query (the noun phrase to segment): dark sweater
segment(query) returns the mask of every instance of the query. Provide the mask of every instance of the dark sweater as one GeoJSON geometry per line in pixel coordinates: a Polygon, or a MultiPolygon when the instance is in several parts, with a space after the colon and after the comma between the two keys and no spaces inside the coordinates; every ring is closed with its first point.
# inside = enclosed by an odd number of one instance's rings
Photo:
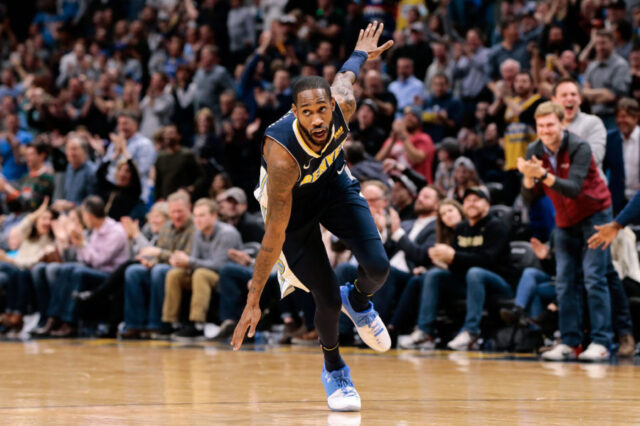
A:
{"type": "Polygon", "coordinates": [[[517,272],[510,262],[510,254],[509,233],[501,220],[491,215],[487,215],[472,227],[467,219],[461,222],[456,229],[453,245],[455,255],[450,267],[451,272],[461,275],[465,274],[471,267],[480,267],[496,273],[512,284],[517,283],[518,277],[517,272]]]}
{"type": "Polygon", "coordinates": [[[154,191],[154,197],[156,200],[165,199],[171,194],[179,189],[191,186],[197,187],[204,176],[201,168],[196,159],[194,152],[190,149],[182,147],[175,153],[171,153],[166,150],[160,153],[155,163],[156,173],[156,179],[154,191]]]}

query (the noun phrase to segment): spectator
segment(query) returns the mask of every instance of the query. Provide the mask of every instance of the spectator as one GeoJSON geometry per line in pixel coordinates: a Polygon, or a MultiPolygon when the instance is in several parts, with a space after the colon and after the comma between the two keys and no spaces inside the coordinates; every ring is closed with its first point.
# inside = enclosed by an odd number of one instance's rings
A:
{"type": "MultiPolygon", "coordinates": [[[[381,163],[375,160],[372,156],[365,152],[363,142],[357,141],[347,141],[344,146],[345,154],[345,159],[352,174],[358,181],[362,182],[368,180],[373,180],[386,181],[388,178],[381,163]]],[[[396,162],[392,159],[386,159],[385,162],[391,161],[396,162]]]]}
{"type": "Polygon", "coordinates": [[[2,70],[0,77],[0,100],[6,96],[13,98],[17,98],[25,92],[26,88],[23,83],[16,82],[16,78],[14,73],[11,68],[6,68],[2,70]]]}
{"type": "Polygon", "coordinates": [[[152,75],[150,83],[145,96],[140,103],[140,107],[142,115],[140,126],[140,133],[147,138],[151,138],[157,129],[170,124],[170,120],[174,111],[174,100],[170,92],[167,91],[168,78],[165,74],[157,72],[152,75]]]}
{"type": "Polygon", "coordinates": [[[510,283],[514,278],[514,271],[508,260],[510,252],[507,230],[499,219],[489,215],[490,202],[488,192],[479,187],[472,187],[467,190],[464,196],[464,211],[467,218],[456,227],[455,234],[452,245],[437,244],[429,250],[429,256],[436,265],[446,266],[447,269],[436,268],[429,271],[425,277],[420,302],[418,329],[402,342],[404,346],[433,346],[434,324],[436,318],[438,303],[445,296],[461,297],[466,294],[467,305],[465,321],[460,333],[446,345],[452,350],[466,350],[474,345],[480,334],[480,323],[483,307],[487,293],[509,298],[514,296],[510,283]]]}
{"type": "Polygon", "coordinates": [[[370,99],[375,103],[379,111],[380,126],[387,132],[391,130],[393,120],[395,115],[397,104],[397,100],[393,93],[385,89],[380,72],[374,69],[367,71],[364,75],[364,82],[361,97],[363,99],[370,99]]]}
{"type": "Polygon", "coordinates": [[[606,276],[608,253],[587,248],[586,241],[594,232],[593,227],[611,221],[611,197],[592,157],[589,144],[571,133],[562,131],[561,124],[564,117],[564,110],[559,104],[545,103],[539,106],[535,113],[538,132],[541,140],[531,144],[527,151],[526,159],[519,159],[518,168],[524,174],[523,195],[529,203],[541,188],[551,200],[556,210],[556,229],[553,235],[557,266],[556,277],[556,291],[558,296],[560,327],[563,342],[543,354],[543,359],[559,361],[578,358],[587,361],[596,361],[608,358],[612,336],[611,319],[611,306],[606,276]],[[581,315],[582,307],[582,281],[587,292],[591,322],[591,343],[585,352],[579,353],[582,341],[581,315]],[[578,272],[580,263],[583,267],[583,279],[578,272]]]}
{"type": "Polygon", "coordinates": [[[621,57],[627,60],[629,59],[629,55],[632,49],[632,43],[631,41],[633,33],[633,28],[630,22],[625,19],[622,19],[615,22],[613,30],[614,47],[617,54],[621,57]]]}
{"type": "Polygon", "coordinates": [[[189,194],[194,194],[197,188],[201,188],[204,184],[204,174],[192,150],[181,146],[181,137],[175,125],[169,125],[164,128],[163,135],[166,145],[166,149],[159,153],[155,164],[156,180],[155,178],[154,197],[155,200],[163,200],[172,193],[182,189],[186,190],[189,194]]]}
{"type": "Polygon", "coordinates": [[[184,49],[182,39],[177,36],[170,37],[167,48],[168,57],[161,71],[172,80],[176,80],[178,70],[181,66],[185,66],[188,62],[183,56],[184,49]]]}
{"type": "Polygon", "coordinates": [[[433,179],[433,165],[435,154],[435,147],[430,137],[422,131],[421,124],[422,110],[418,107],[405,107],[403,118],[397,119],[394,123],[392,133],[375,156],[377,161],[382,161],[386,158],[390,157],[399,161],[404,165],[409,166],[422,175],[430,184],[433,179]]]}
{"type": "Polygon", "coordinates": [[[88,160],[88,142],[81,136],[72,134],[67,140],[65,147],[66,158],[68,162],[65,174],[64,189],[64,199],[58,200],[53,205],[64,211],[70,210],[74,206],[80,205],[88,196],[96,194],[97,188],[96,174],[97,170],[96,166],[88,160]]]}
{"type": "Polygon", "coordinates": [[[466,42],[459,50],[454,46],[454,56],[455,64],[453,70],[453,76],[456,81],[460,80],[461,88],[460,95],[465,105],[465,110],[472,111],[471,106],[476,104],[482,98],[485,87],[489,80],[488,76],[485,72],[489,57],[489,49],[483,46],[483,34],[477,29],[471,29],[467,31],[466,42]]]}
{"type": "Polygon", "coordinates": [[[628,62],[614,51],[613,34],[607,30],[597,30],[595,37],[595,43],[596,59],[589,63],[585,72],[582,95],[592,104],[592,111],[602,119],[608,130],[615,125],[615,104],[616,98],[626,95],[629,91],[631,79],[628,62]]]}
{"type": "Polygon", "coordinates": [[[110,182],[107,178],[107,173],[111,166],[111,161],[107,161],[101,164],[96,172],[97,186],[97,193],[105,203],[105,208],[107,215],[113,219],[118,220],[124,216],[132,216],[138,218],[141,216],[137,211],[141,205],[140,196],[141,192],[140,179],[137,168],[132,159],[124,157],[118,162],[115,175],[115,183],[110,182]]]}
{"type": "Polygon", "coordinates": [[[121,224],[106,216],[105,204],[100,197],[91,196],[82,202],[82,220],[92,232],[87,241],[80,227],[73,228],[70,233],[71,240],[77,249],[78,259],[84,264],[74,268],[68,283],[58,285],[64,285],[71,290],[67,294],[65,306],[62,311],[66,314],[61,317],[63,324],[55,333],[55,337],[70,337],[75,331],[71,325],[74,319],[75,299],[70,296],[75,291],[81,291],[93,288],[106,278],[123,263],[127,261],[129,256],[127,236],[121,224]]]}
{"type": "Polygon", "coordinates": [[[427,90],[428,94],[436,96],[433,91],[434,90],[432,82],[435,76],[443,73],[447,78],[448,83],[453,80],[453,71],[455,63],[449,56],[447,45],[445,43],[436,41],[432,43],[434,58],[433,62],[428,67],[424,80],[424,85],[427,90]]]}
{"type": "Polygon", "coordinates": [[[11,182],[16,182],[22,178],[28,171],[23,158],[22,150],[24,146],[32,142],[33,137],[30,132],[19,129],[19,120],[17,115],[10,113],[4,118],[4,128],[2,133],[0,133],[0,154],[2,157],[2,173],[5,179],[11,182]]]}
{"type": "MultiPolygon", "coordinates": [[[[249,125],[249,112],[245,105],[237,104],[232,111],[231,122],[226,125],[223,137],[224,143],[224,168],[229,174],[234,185],[241,187],[247,193],[251,193],[254,189],[257,181],[260,161],[260,155],[259,144],[256,142],[258,127],[255,122],[249,125]]],[[[252,199],[251,204],[255,206],[255,200],[252,199]]]]}
{"type": "Polygon", "coordinates": [[[530,60],[526,43],[519,38],[518,23],[513,19],[505,19],[500,24],[500,33],[502,37],[502,41],[496,45],[492,46],[489,55],[489,60],[487,64],[486,73],[490,79],[494,80],[499,77],[498,71],[505,60],[510,59],[517,61],[523,70],[528,70],[530,66],[530,60]]]}
{"type": "Polygon", "coordinates": [[[391,201],[392,205],[397,212],[401,220],[415,220],[415,209],[414,205],[417,194],[417,187],[408,177],[403,174],[392,174],[391,177],[394,183],[391,189],[391,201]]]}
{"type": "MultiPolygon", "coordinates": [[[[148,183],[149,173],[156,158],[156,153],[152,142],[146,137],[138,132],[138,117],[132,111],[124,111],[119,113],[117,121],[117,133],[110,134],[111,143],[108,147],[102,161],[109,161],[110,165],[108,169],[107,179],[112,183],[117,184],[116,179],[116,170],[122,158],[130,157],[136,165],[142,190],[140,198],[147,201],[150,191],[148,183]]],[[[100,153],[100,146],[91,145],[94,149],[98,148],[98,153],[100,153]]]]}
{"type": "Polygon", "coordinates": [[[194,102],[196,94],[196,86],[192,79],[192,73],[188,65],[179,65],[176,72],[176,76],[172,91],[174,110],[171,122],[177,126],[179,135],[181,135],[185,145],[189,146],[193,146],[194,128],[194,102]]]}
{"type": "Polygon", "coordinates": [[[460,155],[460,149],[457,140],[453,138],[446,138],[437,146],[438,167],[435,174],[435,185],[442,191],[446,193],[447,192],[454,187],[454,164],[456,160],[460,155]]]}
{"type": "Polygon", "coordinates": [[[607,150],[604,160],[603,166],[609,177],[609,187],[612,197],[613,211],[617,214],[635,194],[640,188],[640,130],[638,126],[640,119],[640,106],[635,99],[623,98],[618,101],[616,119],[618,130],[610,131],[607,136],[607,150]]]}
{"type": "Polygon", "coordinates": [[[439,73],[432,76],[431,83],[431,93],[424,102],[424,110],[422,118],[424,123],[423,127],[425,131],[431,138],[436,143],[440,142],[444,137],[455,135],[456,129],[460,127],[462,120],[463,107],[461,103],[450,91],[450,79],[445,73],[439,73]]]}
{"type": "Polygon", "coordinates": [[[248,206],[246,194],[240,187],[231,187],[218,195],[216,199],[218,208],[217,213],[220,220],[235,227],[240,232],[241,238],[243,243],[256,242],[260,243],[264,234],[264,223],[261,216],[247,212],[248,206]]]}
{"type": "MultiPolygon", "coordinates": [[[[395,96],[397,103],[398,111],[404,111],[405,107],[415,105],[422,105],[425,98],[425,91],[423,82],[414,76],[413,59],[405,57],[401,57],[397,59],[397,79],[390,84],[388,90],[395,96]]],[[[400,117],[400,112],[396,112],[396,118],[400,117]]]]}
{"type": "Polygon", "coordinates": [[[454,186],[447,192],[447,198],[456,200],[462,203],[468,188],[478,186],[480,183],[476,169],[472,161],[468,157],[461,156],[456,159],[453,166],[453,176],[454,186]]]}
{"type": "Polygon", "coordinates": [[[233,64],[241,63],[251,50],[255,42],[256,29],[255,14],[255,8],[244,6],[242,0],[230,0],[230,10],[227,16],[227,25],[230,43],[229,48],[231,53],[234,58],[233,64]]]}
{"type": "Polygon", "coordinates": [[[515,78],[513,88],[515,96],[511,96],[508,90],[503,91],[490,108],[490,114],[497,116],[504,131],[505,173],[503,197],[506,205],[512,205],[520,191],[520,175],[517,169],[517,159],[525,154],[528,145],[536,139],[534,125],[535,121],[533,116],[537,106],[544,101],[540,95],[536,93],[533,78],[529,72],[519,72],[515,78]]]}
{"type": "Polygon", "coordinates": [[[177,251],[182,251],[189,255],[192,245],[194,228],[190,212],[190,199],[185,193],[177,192],[168,197],[169,214],[170,220],[160,231],[156,245],[141,249],[136,258],[141,263],[128,266],[125,272],[125,329],[119,336],[124,339],[132,339],[139,338],[148,333],[154,338],[165,338],[169,336],[175,331],[171,324],[163,324],[161,320],[166,274],[172,268],[168,263],[173,253],[177,251]],[[149,294],[147,307],[145,294],[149,294]]]}
{"type": "Polygon", "coordinates": [[[35,142],[26,146],[24,153],[25,160],[28,170],[28,174],[22,177],[18,182],[15,187],[8,182],[3,178],[0,179],[0,190],[5,194],[7,202],[17,205],[19,210],[34,211],[43,203],[46,197],[52,198],[53,193],[54,183],[54,179],[49,169],[45,163],[48,156],[49,147],[41,142],[35,142]]]}
{"type": "Polygon", "coordinates": [[[565,129],[577,135],[588,142],[597,167],[601,170],[606,148],[607,131],[601,119],[597,116],[585,113],[580,110],[582,99],[577,81],[567,78],[562,78],[555,83],[552,93],[552,102],[559,104],[564,108],[564,118],[562,124],[565,129]]]}
{"type": "Polygon", "coordinates": [[[210,109],[203,107],[196,115],[196,129],[194,137],[193,149],[197,157],[202,160],[213,159],[217,165],[217,169],[221,169],[223,161],[222,155],[223,147],[221,142],[216,135],[216,128],[213,115],[210,109]]]}
{"type": "MultiPolygon", "coordinates": [[[[27,312],[27,306],[29,302],[32,285],[30,269],[46,255],[56,252],[55,241],[51,228],[51,221],[56,218],[56,213],[48,208],[48,199],[45,199],[41,206],[35,211],[23,218],[13,231],[18,235],[19,246],[17,254],[14,258],[9,257],[5,251],[0,251],[0,271],[8,276],[6,292],[7,299],[5,312],[0,317],[0,323],[5,326],[5,331],[14,330],[19,333],[23,326],[23,317],[27,312]]],[[[37,306],[41,313],[47,307],[37,306]]]]}
{"type": "Polygon", "coordinates": [[[234,82],[231,76],[223,66],[219,65],[218,48],[208,45],[202,48],[200,52],[200,60],[193,80],[197,87],[195,105],[196,111],[207,106],[217,117],[221,113],[220,109],[219,98],[221,93],[226,90],[234,88],[234,82]]]}
{"type": "Polygon", "coordinates": [[[193,215],[196,229],[193,238],[193,243],[190,256],[182,251],[175,251],[168,261],[173,268],[168,272],[165,284],[165,295],[162,316],[162,321],[166,323],[178,323],[181,303],[182,289],[187,287],[192,289],[189,323],[172,335],[174,340],[191,340],[204,336],[204,325],[209,307],[211,296],[211,289],[215,287],[218,281],[220,268],[228,261],[228,249],[240,249],[241,239],[239,232],[233,227],[218,220],[216,203],[208,199],[200,199],[195,203],[193,215]]]}
{"type": "Polygon", "coordinates": [[[356,122],[349,126],[354,139],[361,142],[364,146],[367,154],[374,156],[381,148],[386,138],[386,133],[376,122],[376,117],[379,111],[377,104],[372,100],[367,98],[362,101],[356,113],[356,122]]]}
{"type": "Polygon", "coordinates": [[[55,82],[58,87],[64,87],[70,78],[79,74],[81,66],[86,56],[85,40],[77,40],[74,45],[72,51],[66,54],[61,58],[59,66],[59,75],[55,82]]]}

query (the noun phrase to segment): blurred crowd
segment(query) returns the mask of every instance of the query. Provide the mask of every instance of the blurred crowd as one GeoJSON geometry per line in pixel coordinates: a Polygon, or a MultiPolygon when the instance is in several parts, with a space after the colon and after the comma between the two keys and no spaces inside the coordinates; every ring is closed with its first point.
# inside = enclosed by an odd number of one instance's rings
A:
{"type": "MultiPolygon", "coordinates": [[[[515,331],[505,339],[505,328],[526,331],[516,339],[529,351],[553,341],[558,324],[553,235],[557,222],[555,205],[548,196],[529,199],[521,195],[522,170],[518,162],[537,139],[536,109],[548,99],[562,106],[562,128],[588,142],[598,172],[611,195],[613,213],[618,213],[640,188],[640,2],[617,0],[480,1],[476,0],[321,0],[305,2],[282,0],[27,0],[0,4],[0,155],[3,161],[0,182],[0,284],[4,289],[2,324],[5,334],[20,335],[27,313],[40,313],[32,336],[117,335],[123,338],[203,338],[205,322],[221,324],[217,340],[228,339],[242,310],[254,259],[265,229],[253,193],[258,179],[264,130],[292,107],[292,85],[300,76],[321,75],[330,83],[355,45],[359,30],[375,19],[386,24],[381,42],[392,38],[396,45],[383,57],[366,63],[354,87],[358,105],[344,152],[353,175],[359,179],[392,263],[390,278],[373,300],[400,347],[430,349],[453,337],[450,349],[497,348],[514,350],[515,331]],[[460,276],[465,285],[445,285],[460,276]]],[[[311,296],[299,291],[280,301],[274,273],[264,297],[264,328],[284,323],[283,343],[317,344],[311,296]]],[[[354,280],[358,268],[347,247],[325,231],[326,248],[341,283],[354,280]]],[[[634,354],[632,312],[614,328],[621,354],[634,354]]],[[[619,271],[618,300],[634,298],[640,272],[631,267],[619,271]]],[[[358,342],[348,321],[341,325],[341,342],[358,342]]],[[[623,253],[637,266],[635,241],[623,253]]]]}

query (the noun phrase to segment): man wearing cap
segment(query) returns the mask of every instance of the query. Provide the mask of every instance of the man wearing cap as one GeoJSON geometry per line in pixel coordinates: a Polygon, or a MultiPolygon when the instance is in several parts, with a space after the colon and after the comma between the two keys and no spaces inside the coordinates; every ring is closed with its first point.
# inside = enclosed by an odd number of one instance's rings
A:
{"type": "Polygon", "coordinates": [[[559,311],[559,324],[562,342],[541,356],[544,360],[561,361],[579,358],[584,361],[600,361],[608,358],[613,335],[612,328],[610,293],[606,275],[610,254],[608,250],[604,251],[588,248],[587,241],[595,232],[594,227],[611,221],[611,195],[600,175],[588,143],[574,134],[562,130],[563,106],[550,102],[545,102],[538,107],[535,113],[536,125],[540,140],[529,145],[525,158],[518,159],[518,168],[524,176],[522,194],[528,204],[544,192],[551,200],[556,210],[556,229],[553,233],[556,259],[556,288],[559,311]],[[591,329],[591,342],[587,350],[581,353],[582,337],[583,288],[586,289],[591,329]]]}
{"type": "Polygon", "coordinates": [[[220,194],[216,199],[219,209],[218,213],[221,220],[228,224],[232,225],[240,232],[243,243],[254,242],[260,242],[264,234],[264,223],[260,217],[254,216],[247,212],[247,198],[245,193],[240,187],[232,187],[220,194]]]}
{"type": "Polygon", "coordinates": [[[391,189],[391,202],[394,208],[398,213],[401,220],[411,220],[415,219],[414,208],[414,204],[418,189],[415,183],[410,180],[407,176],[401,173],[391,173],[391,179],[395,182],[391,189]]]}
{"type": "Polygon", "coordinates": [[[429,270],[426,274],[421,296],[417,328],[402,345],[426,349],[434,347],[434,326],[438,309],[438,303],[442,296],[462,298],[466,296],[467,310],[464,324],[460,332],[447,346],[454,350],[466,350],[471,348],[480,334],[480,325],[485,298],[488,293],[507,299],[514,296],[512,285],[518,278],[509,260],[510,252],[508,231],[501,220],[489,214],[490,200],[488,192],[483,187],[471,187],[464,192],[463,210],[467,218],[456,227],[453,245],[435,244],[428,252],[432,262],[446,267],[446,269],[436,268],[429,270]]]}
{"type": "Polygon", "coordinates": [[[419,107],[413,106],[406,106],[404,112],[404,117],[394,122],[392,132],[390,136],[376,155],[376,160],[382,161],[387,158],[394,158],[404,165],[410,167],[427,179],[428,183],[433,182],[433,162],[435,155],[435,146],[429,136],[422,131],[421,124],[422,111],[419,107]]]}
{"type": "Polygon", "coordinates": [[[375,101],[371,99],[364,99],[361,102],[356,114],[356,122],[349,127],[353,136],[354,140],[362,142],[367,153],[372,156],[375,156],[382,146],[386,138],[386,133],[376,122],[379,109],[375,101]]]}

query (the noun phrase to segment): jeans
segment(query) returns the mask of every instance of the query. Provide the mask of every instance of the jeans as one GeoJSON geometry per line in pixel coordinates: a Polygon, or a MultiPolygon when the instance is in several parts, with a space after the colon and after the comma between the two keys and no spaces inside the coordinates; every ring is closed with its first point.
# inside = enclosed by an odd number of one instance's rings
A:
{"type": "Polygon", "coordinates": [[[607,280],[610,294],[612,317],[612,327],[618,336],[633,334],[633,326],[628,297],[623,284],[613,266],[610,258],[609,260],[607,270],[607,280]]]}
{"type": "Polygon", "coordinates": [[[219,296],[219,313],[220,321],[229,320],[239,321],[243,307],[243,298],[247,293],[247,282],[252,278],[253,268],[248,266],[244,266],[234,263],[227,263],[220,270],[218,286],[219,296]]]}
{"type": "Polygon", "coordinates": [[[1,262],[0,265],[0,271],[6,274],[8,278],[6,292],[7,298],[6,312],[25,314],[28,306],[32,287],[31,274],[28,269],[22,269],[10,263],[1,262]]]}
{"type": "Polygon", "coordinates": [[[528,266],[523,272],[520,278],[517,288],[515,301],[515,305],[523,309],[528,317],[534,317],[539,315],[544,309],[538,289],[541,286],[548,286],[555,287],[550,283],[551,277],[542,270],[528,266]]]}
{"type": "MultiPolygon", "coordinates": [[[[73,287],[73,291],[80,291],[91,290],[99,285],[109,276],[109,274],[86,266],[78,266],[73,271],[71,277],[73,287]]],[[[85,318],[95,316],[96,308],[84,306],[79,314],[80,318],[85,318]]],[[[72,297],[68,305],[66,316],[70,318],[74,318],[76,311],[76,299],[72,297]]]]}
{"type": "Polygon", "coordinates": [[[424,275],[424,281],[420,298],[420,304],[418,318],[418,327],[424,332],[428,334],[433,334],[433,325],[437,316],[438,304],[441,293],[454,298],[462,298],[465,294],[465,282],[463,278],[455,275],[448,270],[437,268],[433,268],[424,275]]]}
{"type": "Polygon", "coordinates": [[[477,267],[472,267],[467,271],[466,276],[467,300],[466,298],[467,308],[465,322],[462,329],[467,331],[471,334],[476,335],[480,335],[480,325],[486,293],[490,293],[507,298],[513,298],[513,291],[509,284],[499,275],[491,271],[477,267]]]}
{"type": "Polygon", "coordinates": [[[582,292],[583,286],[580,280],[579,270],[582,268],[591,325],[591,340],[608,348],[612,342],[611,307],[610,294],[606,276],[609,256],[609,250],[589,249],[587,245],[588,238],[595,233],[594,226],[603,224],[611,221],[611,207],[603,211],[598,212],[569,228],[557,228],[554,233],[557,269],[556,289],[559,309],[559,326],[563,343],[573,347],[579,346],[583,342],[582,325],[582,305],[583,301],[582,292]]]}
{"type": "Polygon", "coordinates": [[[43,327],[45,324],[48,317],[47,311],[50,297],[49,285],[46,276],[46,271],[47,263],[38,263],[31,269],[32,281],[34,287],[38,309],[40,313],[40,317],[38,327],[43,327]]]}
{"type": "Polygon", "coordinates": [[[399,334],[409,333],[417,321],[419,304],[423,283],[425,278],[425,274],[411,277],[404,287],[389,324],[397,330],[399,334]]]}
{"type": "Polygon", "coordinates": [[[165,279],[167,273],[172,267],[167,264],[155,264],[151,270],[140,264],[134,264],[126,268],[125,275],[125,309],[124,316],[127,327],[132,328],[138,328],[159,329],[161,324],[161,316],[164,297],[165,279]],[[147,305],[145,296],[149,292],[149,304],[147,305]]]}

